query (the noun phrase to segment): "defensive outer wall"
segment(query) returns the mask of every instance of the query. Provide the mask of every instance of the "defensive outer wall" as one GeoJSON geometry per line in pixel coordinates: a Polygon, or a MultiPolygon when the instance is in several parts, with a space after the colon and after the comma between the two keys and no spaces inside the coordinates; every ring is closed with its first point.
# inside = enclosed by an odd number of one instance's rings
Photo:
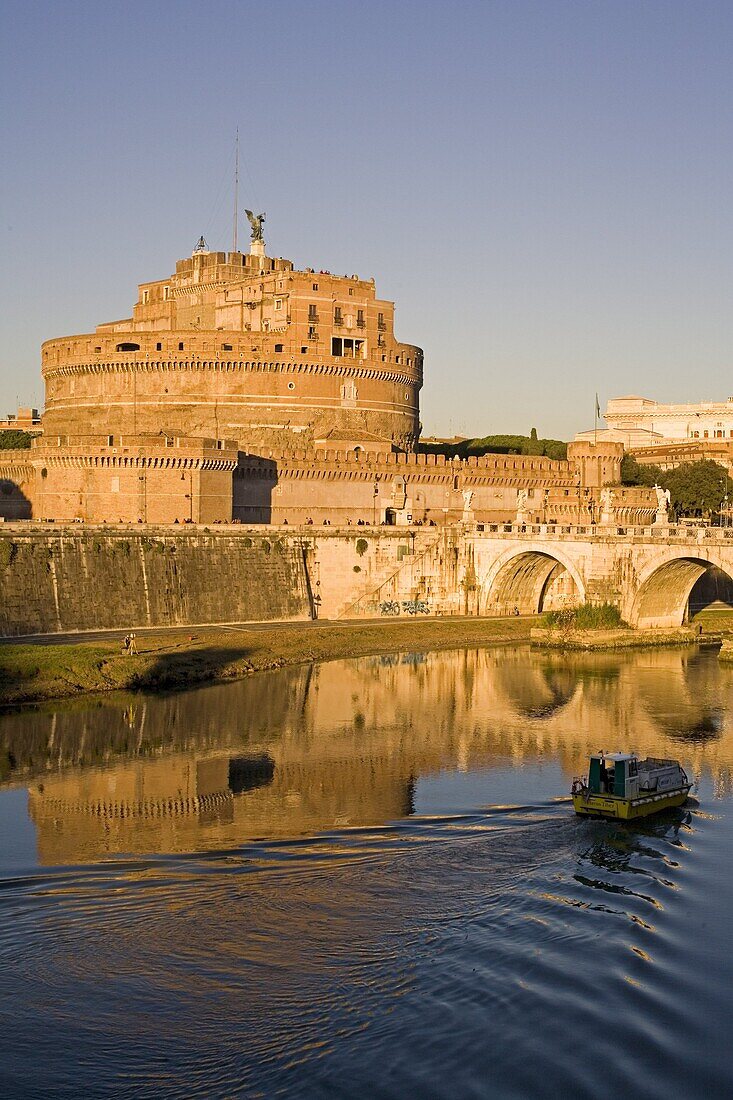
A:
{"type": "Polygon", "coordinates": [[[715,568],[733,577],[733,529],[639,528],[529,524],[460,524],[443,528],[399,529],[218,527],[215,531],[205,529],[59,526],[31,528],[26,524],[5,524],[0,532],[0,634],[5,636],[109,628],[293,619],[377,617],[426,609],[435,614],[527,614],[586,601],[615,603],[626,620],[641,627],[674,626],[683,623],[690,594],[699,578],[715,568]]]}

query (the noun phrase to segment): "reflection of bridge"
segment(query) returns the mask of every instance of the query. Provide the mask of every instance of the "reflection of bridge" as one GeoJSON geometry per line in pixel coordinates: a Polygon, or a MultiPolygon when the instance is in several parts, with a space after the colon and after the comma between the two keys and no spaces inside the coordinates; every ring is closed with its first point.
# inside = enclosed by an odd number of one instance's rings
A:
{"type": "Polygon", "coordinates": [[[468,538],[478,593],[478,611],[485,613],[509,613],[516,607],[523,613],[534,613],[546,607],[576,602],[610,602],[618,606],[624,619],[637,626],[677,626],[683,622],[692,590],[704,575],[713,570],[721,570],[729,579],[733,574],[733,530],[658,526],[649,528],[597,527],[550,528],[539,526],[493,527],[468,538]]]}

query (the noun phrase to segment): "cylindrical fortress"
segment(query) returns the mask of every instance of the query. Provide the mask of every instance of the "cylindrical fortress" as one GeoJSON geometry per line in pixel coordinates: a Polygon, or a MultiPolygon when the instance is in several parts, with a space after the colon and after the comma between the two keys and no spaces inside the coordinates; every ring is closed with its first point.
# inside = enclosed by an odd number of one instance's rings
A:
{"type": "Polygon", "coordinates": [[[46,386],[45,435],[136,435],[163,432],[237,440],[243,450],[304,448],[333,430],[375,436],[404,449],[414,449],[419,435],[419,393],[422,382],[422,353],[419,347],[396,342],[393,335],[394,304],[376,299],[374,282],[309,271],[295,272],[289,262],[256,255],[197,252],[179,263],[171,279],[141,285],[132,319],[100,325],[93,334],[48,340],[42,347],[42,371],[46,386]]]}

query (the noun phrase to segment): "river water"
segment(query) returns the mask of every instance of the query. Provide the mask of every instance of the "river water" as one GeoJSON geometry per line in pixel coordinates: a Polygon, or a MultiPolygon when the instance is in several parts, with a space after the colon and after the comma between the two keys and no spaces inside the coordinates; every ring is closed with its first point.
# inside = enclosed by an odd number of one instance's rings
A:
{"type": "Polygon", "coordinates": [[[284,670],[235,683],[164,696],[113,696],[0,716],[0,1094],[9,1097],[347,1096],[352,1097],[721,1097],[733,1094],[730,1040],[733,1012],[733,671],[719,665],[714,651],[647,651],[625,656],[539,656],[523,647],[362,659],[284,670]],[[696,783],[688,806],[637,826],[578,819],[566,798],[572,777],[598,747],[678,757],[696,783]]]}

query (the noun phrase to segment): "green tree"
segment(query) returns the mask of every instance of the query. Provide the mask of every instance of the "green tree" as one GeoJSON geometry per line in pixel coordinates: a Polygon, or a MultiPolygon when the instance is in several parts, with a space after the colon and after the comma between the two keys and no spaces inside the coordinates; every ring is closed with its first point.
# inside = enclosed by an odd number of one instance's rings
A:
{"type": "Polygon", "coordinates": [[[695,515],[705,515],[717,512],[723,499],[727,492],[730,480],[725,467],[711,460],[685,463],[663,474],[659,484],[669,489],[673,505],[678,514],[695,515]]]}
{"type": "Polygon", "coordinates": [[[567,456],[567,444],[560,440],[538,438],[536,429],[532,429],[530,435],[502,434],[467,439],[455,444],[419,444],[418,450],[422,453],[442,454],[449,458],[457,457],[464,458],[470,455],[499,454],[517,454],[546,456],[557,461],[565,460],[567,456]]]}
{"type": "Polygon", "coordinates": [[[621,465],[621,483],[626,486],[663,484],[664,473],[660,467],[656,465],[639,463],[632,453],[624,453],[621,465]]]}
{"type": "Polygon", "coordinates": [[[9,449],[29,449],[31,445],[31,440],[40,433],[32,433],[16,429],[0,431],[0,450],[9,449]]]}

